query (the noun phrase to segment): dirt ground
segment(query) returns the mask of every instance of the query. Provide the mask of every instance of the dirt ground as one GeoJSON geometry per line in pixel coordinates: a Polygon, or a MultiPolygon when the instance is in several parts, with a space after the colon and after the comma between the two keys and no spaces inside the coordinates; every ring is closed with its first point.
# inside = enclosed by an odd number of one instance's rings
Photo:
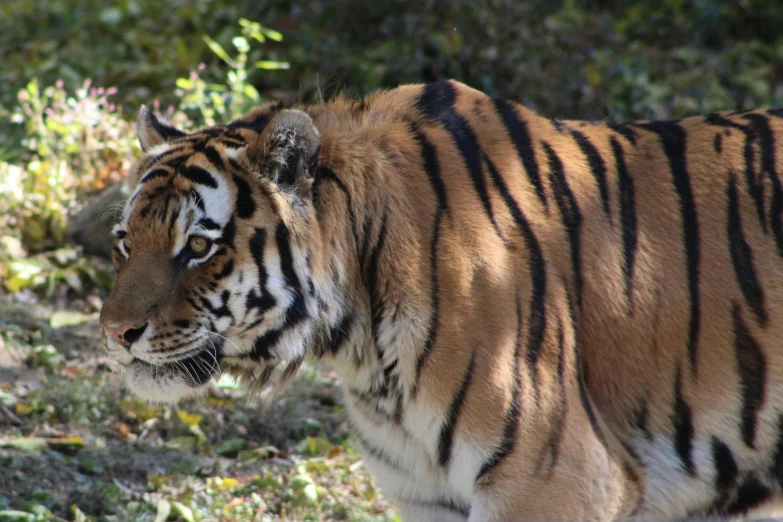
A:
{"type": "Polygon", "coordinates": [[[266,396],[249,398],[229,380],[213,385],[208,397],[186,405],[171,407],[151,407],[135,401],[123,388],[120,370],[102,354],[97,314],[102,296],[98,293],[78,300],[63,291],[48,300],[26,291],[0,296],[0,520],[228,520],[395,520],[394,507],[380,495],[352,445],[334,374],[315,364],[306,365],[288,390],[273,400],[266,396]]]}

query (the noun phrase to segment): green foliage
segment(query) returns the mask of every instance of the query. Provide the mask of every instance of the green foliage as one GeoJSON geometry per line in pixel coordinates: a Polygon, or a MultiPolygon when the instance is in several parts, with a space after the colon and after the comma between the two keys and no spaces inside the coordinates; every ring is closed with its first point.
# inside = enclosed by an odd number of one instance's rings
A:
{"type": "MultiPolygon", "coordinates": [[[[198,127],[205,125],[210,126],[219,123],[226,123],[241,116],[261,103],[262,99],[255,87],[249,81],[249,57],[251,49],[251,41],[263,43],[268,39],[282,42],[283,36],[278,32],[264,27],[258,23],[242,18],[239,22],[241,29],[241,34],[235,36],[230,40],[237,54],[232,57],[221,44],[206,35],[203,38],[210,50],[228,66],[225,83],[209,83],[198,74],[205,69],[204,63],[200,65],[197,71],[191,72],[190,77],[177,78],[177,94],[180,99],[179,109],[189,116],[189,123],[198,127]]],[[[288,69],[288,63],[273,60],[258,60],[252,64],[252,68],[269,70],[288,69]]]]}
{"type": "Polygon", "coordinates": [[[109,98],[117,93],[115,89],[92,88],[88,81],[71,95],[64,88],[62,82],[42,88],[34,78],[18,94],[18,103],[10,120],[23,128],[22,149],[16,154],[15,165],[0,163],[0,171],[8,172],[0,187],[0,209],[6,210],[4,222],[0,222],[0,233],[19,232],[25,248],[32,253],[65,245],[64,232],[67,213],[77,208],[86,195],[120,179],[128,169],[137,150],[132,124],[126,121],[109,98]]]}

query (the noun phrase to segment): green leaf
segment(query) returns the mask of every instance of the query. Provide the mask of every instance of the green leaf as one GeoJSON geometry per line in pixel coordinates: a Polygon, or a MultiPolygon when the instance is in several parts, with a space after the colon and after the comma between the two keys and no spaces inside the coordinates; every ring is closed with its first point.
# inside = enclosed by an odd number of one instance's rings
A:
{"type": "Polygon", "coordinates": [[[268,60],[260,60],[255,63],[254,66],[259,69],[272,70],[289,69],[289,62],[284,62],[268,60]]]}
{"type": "Polygon", "coordinates": [[[82,512],[76,504],[71,505],[71,510],[74,516],[74,522],[88,522],[89,520],[85,513],[82,512]]]}
{"type": "Polygon", "coordinates": [[[45,439],[37,437],[19,437],[4,442],[0,442],[0,446],[8,447],[26,452],[32,454],[37,454],[44,450],[47,447],[45,439]]]}
{"type": "Polygon", "coordinates": [[[309,484],[296,493],[292,501],[292,505],[296,507],[312,507],[318,505],[318,490],[316,484],[309,484]]]}
{"type": "Polygon", "coordinates": [[[215,54],[224,61],[230,66],[234,68],[238,67],[237,62],[230,57],[220,44],[212,39],[208,35],[203,35],[203,39],[213,53],[215,54]]]}
{"type": "Polygon", "coordinates": [[[172,439],[164,443],[166,448],[181,451],[192,451],[196,446],[197,441],[196,437],[190,436],[180,436],[172,439]]]}
{"type": "Polygon", "coordinates": [[[247,53],[250,49],[249,43],[248,43],[247,39],[241,36],[237,36],[232,39],[232,43],[239,53],[247,53]]]}
{"type": "Polygon", "coordinates": [[[88,314],[84,314],[77,312],[64,310],[52,312],[49,323],[51,327],[56,329],[64,327],[73,326],[98,320],[98,313],[88,314]]]}
{"type": "Polygon", "coordinates": [[[73,455],[82,449],[85,445],[83,440],[81,437],[73,436],[63,436],[65,437],[51,438],[46,438],[45,440],[49,447],[54,450],[67,455],[73,455]]]}
{"type": "Polygon", "coordinates": [[[178,502],[172,502],[171,504],[172,506],[186,522],[194,522],[193,514],[192,509],[178,502]]]}
{"type": "Polygon", "coordinates": [[[52,369],[56,368],[62,362],[63,358],[53,345],[41,345],[33,348],[32,352],[30,354],[25,360],[26,364],[31,367],[44,367],[52,369]]]}
{"type": "Polygon", "coordinates": [[[248,442],[246,439],[238,438],[231,438],[223,441],[216,450],[216,453],[221,456],[233,458],[248,447],[248,442]]]}
{"type": "Polygon", "coordinates": [[[243,451],[239,453],[238,457],[241,462],[247,462],[258,459],[265,460],[270,458],[280,453],[280,450],[273,446],[262,446],[264,447],[255,448],[251,450],[243,451]]]}
{"type": "Polygon", "coordinates": [[[4,510],[0,512],[0,522],[33,522],[36,520],[36,516],[34,514],[28,513],[22,511],[10,510],[4,510]]]}
{"type": "Polygon", "coordinates": [[[283,35],[279,32],[268,28],[262,27],[261,32],[268,38],[275,41],[279,42],[283,40],[283,35]]]}
{"type": "Polygon", "coordinates": [[[155,522],[163,522],[167,521],[171,513],[172,506],[170,502],[165,499],[161,499],[157,504],[157,511],[156,515],[155,522]]]}

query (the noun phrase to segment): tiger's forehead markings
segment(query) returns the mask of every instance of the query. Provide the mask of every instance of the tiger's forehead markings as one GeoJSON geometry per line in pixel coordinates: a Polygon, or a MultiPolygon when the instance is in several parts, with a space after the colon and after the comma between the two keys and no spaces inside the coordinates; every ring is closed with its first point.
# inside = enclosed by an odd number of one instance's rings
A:
{"type": "Polygon", "coordinates": [[[224,153],[235,152],[246,144],[244,137],[234,129],[221,133],[213,129],[207,129],[171,143],[159,146],[151,150],[142,167],[146,169],[129,201],[122,220],[126,224],[138,202],[143,199],[148,205],[142,209],[143,217],[151,212],[150,206],[153,200],[164,197],[168,208],[171,198],[176,198],[177,215],[173,215],[169,221],[172,225],[171,233],[178,245],[198,221],[207,222],[206,230],[219,231],[230,218],[232,197],[225,179],[226,159],[224,153]],[[185,221],[178,218],[186,216],[185,207],[192,204],[201,215],[185,221]],[[192,186],[184,187],[178,180],[188,180],[192,186]]]}

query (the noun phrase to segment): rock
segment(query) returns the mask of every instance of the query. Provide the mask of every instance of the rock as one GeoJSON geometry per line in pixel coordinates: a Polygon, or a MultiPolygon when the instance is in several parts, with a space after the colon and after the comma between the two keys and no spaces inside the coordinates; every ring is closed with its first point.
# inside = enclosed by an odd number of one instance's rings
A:
{"type": "Polygon", "coordinates": [[[69,240],[76,244],[81,245],[86,253],[110,258],[113,245],[111,230],[119,217],[126,199],[130,194],[130,190],[124,183],[120,182],[113,185],[104,190],[85,205],[82,210],[75,215],[70,217],[66,230],[66,234],[69,240]]]}

